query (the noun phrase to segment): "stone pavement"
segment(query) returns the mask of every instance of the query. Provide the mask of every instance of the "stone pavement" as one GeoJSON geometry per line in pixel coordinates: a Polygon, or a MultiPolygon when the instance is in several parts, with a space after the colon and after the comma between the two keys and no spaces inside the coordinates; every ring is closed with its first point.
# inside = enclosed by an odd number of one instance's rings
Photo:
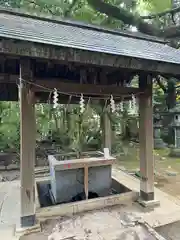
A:
{"type": "MultiPolygon", "coordinates": [[[[8,182],[0,182],[0,236],[7,236],[3,238],[8,240],[13,238],[8,238],[8,235],[11,235],[15,228],[15,224],[18,224],[20,219],[20,184],[19,180],[8,182]]],[[[158,207],[153,210],[148,212],[141,207],[137,203],[130,207],[124,208],[127,213],[128,211],[132,212],[137,216],[141,216],[145,222],[146,222],[152,227],[157,227],[175,222],[180,220],[180,200],[177,199],[167,194],[156,188],[155,189],[155,198],[160,201],[160,207],[158,207]]],[[[133,190],[139,191],[140,184],[139,180],[133,177],[118,169],[113,168],[112,173],[113,177],[124,185],[133,190]]]]}
{"type": "Polygon", "coordinates": [[[16,181],[6,182],[4,182],[0,183],[0,225],[14,225],[15,223],[19,223],[20,215],[20,183],[17,179],[16,181]]]}
{"type": "Polygon", "coordinates": [[[20,183],[17,179],[17,181],[5,182],[1,182],[0,185],[0,235],[2,239],[11,240],[16,238],[13,238],[13,237],[15,229],[15,225],[19,223],[20,217],[20,183]]]}
{"type": "MultiPolygon", "coordinates": [[[[6,226],[17,224],[19,223],[20,215],[20,184],[19,180],[8,182],[1,182],[0,185],[0,229],[2,228],[1,225],[8,225],[6,226]]],[[[171,196],[156,188],[155,189],[155,198],[160,201],[160,207],[155,208],[154,211],[148,212],[144,212],[142,208],[137,209],[137,212],[141,212],[143,216],[148,222],[152,226],[159,226],[171,223],[180,220],[180,200],[176,199],[175,197],[171,196]]],[[[133,177],[134,176],[129,175],[122,171],[117,169],[118,168],[113,168],[112,173],[113,177],[124,185],[131,189],[135,191],[139,191],[140,183],[138,179],[133,177]]],[[[134,211],[136,211],[136,207],[135,209],[134,211]]]]}
{"type": "Polygon", "coordinates": [[[2,240],[17,240],[19,239],[14,236],[15,228],[12,226],[4,226],[3,224],[3,228],[0,228],[0,236],[2,240]]]}
{"type": "Polygon", "coordinates": [[[55,218],[51,220],[47,221],[42,224],[42,231],[35,234],[31,234],[22,238],[22,240],[60,240],[66,239],[71,240],[107,240],[166,240],[162,237],[152,229],[140,223],[140,219],[133,215],[134,214],[124,212],[124,206],[120,205],[119,206],[109,207],[102,209],[90,211],[83,214],[77,214],[72,217],[61,218],[55,218]]]}
{"type": "MultiPolygon", "coordinates": [[[[152,227],[157,227],[172,223],[178,221],[180,221],[180,200],[156,188],[155,189],[155,199],[160,201],[160,206],[155,208],[150,211],[146,211],[145,209],[137,205],[133,207],[135,208],[130,210],[134,212],[135,212],[139,215],[152,227]]],[[[137,191],[141,190],[140,189],[140,180],[116,168],[113,168],[112,173],[113,178],[120,182],[125,186],[132,190],[137,191]]]]}

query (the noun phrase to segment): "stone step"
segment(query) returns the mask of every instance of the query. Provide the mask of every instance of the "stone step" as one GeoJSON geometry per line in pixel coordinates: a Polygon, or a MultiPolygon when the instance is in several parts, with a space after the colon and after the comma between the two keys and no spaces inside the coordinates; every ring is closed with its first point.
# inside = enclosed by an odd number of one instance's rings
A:
{"type": "Polygon", "coordinates": [[[18,240],[17,236],[16,238],[15,235],[15,225],[9,226],[4,224],[0,224],[0,233],[1,239],[8,240],[18,240]]]}

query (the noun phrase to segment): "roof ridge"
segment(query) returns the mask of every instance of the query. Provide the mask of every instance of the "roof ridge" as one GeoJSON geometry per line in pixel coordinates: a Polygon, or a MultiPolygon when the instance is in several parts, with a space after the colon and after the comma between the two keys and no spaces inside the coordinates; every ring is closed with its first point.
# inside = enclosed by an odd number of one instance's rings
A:
{"type": "Polygon", "coordinates": [[[35,13],[33,14],[29,12],[25,12],[24,10],[15,8],[4,7],[0,7],[0,13],[4,13],[18,16],[30,18],[39,20],[43,21],[47,21],[59,24],[67,25],[82,28],[97,31],[111,34],[116,35],[143,40],[147,41],[160,43],[165,44],[169,42],[157,37],[151,36],[145,34],[139,33],[140,35],[126,31],[119,30],[121,31],[106,28],[91,24],[87,23],[80,22],[66,19],[61,19],[60,17],[54,16],[48,16],[44,14],[41,13],[41,14],[37,16],[35,13]]]}

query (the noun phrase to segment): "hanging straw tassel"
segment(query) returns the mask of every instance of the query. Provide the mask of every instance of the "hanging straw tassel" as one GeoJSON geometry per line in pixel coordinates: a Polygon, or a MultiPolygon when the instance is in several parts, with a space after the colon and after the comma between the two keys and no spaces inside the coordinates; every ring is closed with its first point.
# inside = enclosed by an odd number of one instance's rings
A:
{"type": "Polygon", "coordinates": [[[80,112],[81,114],[85,111],[85,107],[83,95],[82,93],[80,99],[79,105],[80,103],[80,112]]]}
{"type": "Polygon", "coordinates": [[[58,96],[59,96],[56,88],[55,87],[53,94],[53,108],[57,108],[58,104],[58,96]]]}
{"type": "Polygon", "coordinates": [[[110,99],[110,103],[111,111],[114,112],[115,112],[116,108],[115,110],[115,102],[112,95],[111,95],[110,99]]]}

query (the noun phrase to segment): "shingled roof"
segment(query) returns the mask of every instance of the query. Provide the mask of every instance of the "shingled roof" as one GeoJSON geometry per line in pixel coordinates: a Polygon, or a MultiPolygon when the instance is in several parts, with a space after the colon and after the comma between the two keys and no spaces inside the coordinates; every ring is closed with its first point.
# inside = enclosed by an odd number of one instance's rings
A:
{"type": "Polygon", "coordinates": [[[180,64],[180,51],[168,46],[164,41],[160,39],[147,37],[142,35],[132,34],[123,32],[104,29],[90,25],[82,24],[75,22],[44,18],[37,17],[2,9],[0,9],[0,37],[3,38],[13,39],[57,46],[84,50],[110,54],[137,58],[149,60],[153,60],[162,62],[180,64]]]}

